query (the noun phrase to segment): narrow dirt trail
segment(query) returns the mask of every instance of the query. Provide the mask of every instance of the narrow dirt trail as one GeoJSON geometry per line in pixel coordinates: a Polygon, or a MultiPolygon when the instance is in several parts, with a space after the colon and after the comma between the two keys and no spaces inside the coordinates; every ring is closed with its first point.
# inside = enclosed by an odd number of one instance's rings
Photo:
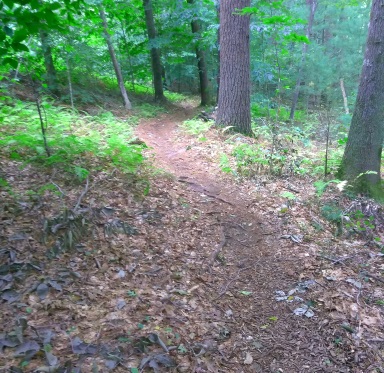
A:
{"type": "MultiPolygon", "coordinates": [[[[193,117],[195,109],[187,108],[141,124],[136,133],[152,150],[156,165],[168,171],[176,177],[177,183],[189,193],[198,197],[198,202],[190,201],[205,218],[205,225],[217,228],[217,245],[206,255],[205,266],[196,269],[196,278],[205,284],[205,299],[212,307],[206,310],[205,320],[209,320],[216,330],[217,338],[205,340],[206,349],[211,349],[210,357],[200,354],[192,371],[189,367],[185,372],[283,372],[288,373],[311,372],[350,372],[348,366],[335,364],[327,349],[328,342],[321,334],[319,326],[313,319],[293,315],[294,305],[276,301],[276,291],[288,291],[298,288],[300,262],[280,245],[280,228],[273,222],[262,221],[252,203],[252,198],[257,198],[249,189],[223,177],[217,165],[206,159],[192,146],[188,137],[179,126],[186,119],[193,117]]],[[[202,228],[201,239],[212,230],[202,228]]],[[[303,293],[307,290],[304,284],[303,293]]]]}

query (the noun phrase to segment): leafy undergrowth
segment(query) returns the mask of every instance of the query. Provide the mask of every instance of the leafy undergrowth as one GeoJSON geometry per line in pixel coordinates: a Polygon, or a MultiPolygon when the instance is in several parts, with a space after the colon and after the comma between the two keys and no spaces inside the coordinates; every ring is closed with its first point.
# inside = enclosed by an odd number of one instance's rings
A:
{"type": "Polygon", "coordinates": [[[26,163],[34,162],[50,167],[55,167],[56,171],[71,173],[81,181],[89,175],[91,168],[95,170],[110,167],[115,167],[127,173],[135,173],[143,160],[141,152],[142,146],[130,143],[134,140],[133,127],[138,122],[138,118],[133,116],[126,120],[117,120],[112,113],[102,111],[96,116],[90,116],[85,113],[78,113],[62,107],[57,107],[47,100],[40,103],[41,117],[39,115],[35,105],[31,103],[27,104],[17,100],[11,100],[0,106],[0,118],[2,125],[0,132],[0,145],[9,158],[26,163]],[[43,140],[42,126],[45,134],[46,144],[43,140]]]}

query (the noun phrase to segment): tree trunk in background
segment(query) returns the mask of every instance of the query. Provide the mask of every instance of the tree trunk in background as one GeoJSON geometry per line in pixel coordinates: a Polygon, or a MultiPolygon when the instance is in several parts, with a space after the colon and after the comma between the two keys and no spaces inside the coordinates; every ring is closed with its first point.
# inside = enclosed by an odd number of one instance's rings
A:
{"type": "Polygon", "coordinates": [[[349,132],[348,139],[338,177],[344,178],[353,183],[357,190],[374,194],[382,192],[380,172],[382,148],[384,137],[384,23],[384,0],[373,0],[368,33],[367,43],[357,97],[356,103],[349,132]],[[357,177],[368,171],[373,171],[377,173],[357,177]]]}
{"type": "MultiPolygon", "coordinates": [[[[304,43],[302,51],[302,56],[298,72],[297,80],[294,92],[292,99],[292,102],[290,114],[290,120],[293,120],[294,118],[296,108],[300,92],[300,88],[302,80],[302,70],[304,66],[306,56],[308,49],[308,44],[304,43]]],[[[306,0],[310,10],[308,23],[306,36],[309,40],[311,35],[316,9],[318,4],[316,0],[306,0]]]]}
{"type": "Polygon", "coordinates": [[[56,96],[60,98],[60,93],[59,86],[57,78],[56,70],[53,62],[52,53],[48,33],[42,30],[40,32],[40,38],[42,46],[44,61],[46,72],[46,81],[49,91],[56,96]]]}
{"type": "Polygon", "coordinates": [[[344,105],[344,107],[346,115],[349,115],[348,99],[346,93],[344,83],[344,81],[341,77],[340,82],[340,86],[342,93],[344,105]]]}
{"type": "Polygon", "coordinates": [[[75,109],[74,104],[74,100],[72,84],[71,72],[70,59],[69,55],[67,54],[66,60],[67,74],[68,83],[69,89],[69,93],[71,105],[72,110],[74,110],[75,109]]]}
{"type": "Polygon", "coordinates": [[[105,13],[101,6],[99,10],[100,17],[102,21],[104,32],[104,37],[106,41],[115,72],[118,83],[123,100],[124,105],[125,109],[130,110],[133,108],[127,94],[126,87],[125,89],[124,81],[120,67],[118,62],[116,56],[110,36],[108,32],[108,27],[106,18],[105,13]]]}
{"type": "Polygon", "coordinates": [[[250,23],[250,17],[236,14],[238,10],[250,6],[250,0],[222,0],[220,4],[220,81],[217,120],[217,124],[221,126],[234,126],[234,130],[247,134],[251,134],[250,95],[250,53],[249,49],[250,23]]]}
{"type": "MultiPolygon", "coordinates": [[[[217,106],[219,98],[220,77],[220,24],[219,27],[217,31],[217,42],[218,58],[217,65],[218,63],[217,82],[216,103],[217,106]]],[[[219,21],[220,19],[220,0],[217,0],[216,3],[217,20],[219,21]]]]}
{"type": "MultiPolygon", "coordinates": [[[[201,39],[200,32],[200,26],[198,20],[194,16],[192,22],[191,20],[191,25],[192,33],[198,35],[196,47],[196,54],[199,76],[200,89],[201,101],[201,106],[205,106],[210,103],[209,92],[209,86],[208,79],[207,70],[204,51],[200,48],[199,43],[201,39]]],[[[186,0],[190,4],[194,4],[194,0],[186,0]]]]}
{"type": "Polygon", "coordinates": [[[163,90],[162,73],[162,67],[160,54],[160,50],[155,44],[156,35],[156,31],[153,14],[152,4],[151,0],[143,0],[143,2],[145,13],[145,18],[149,41],[151,49],[150,49],[153,80],[155,95],[155,101],[164,101],[165,99],[163,90]]]}

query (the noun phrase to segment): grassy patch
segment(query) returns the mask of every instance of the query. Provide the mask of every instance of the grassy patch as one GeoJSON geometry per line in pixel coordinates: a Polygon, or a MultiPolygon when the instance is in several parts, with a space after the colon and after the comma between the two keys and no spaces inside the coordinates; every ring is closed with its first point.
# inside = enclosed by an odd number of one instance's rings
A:
{"type": "Polygon", "coordinates": [[[81,179],[85,178],[91,170],[96,170],[114,167],[125,173],[134,173],[143,161],[142,146],[128,144],[133,138],[133,127],[138,121],[138,117],[131,117],[124,121],[117,119],[109,112],[102,112],[96,116],[91,116],[72,111],[62,107],[56,107],[50,101],[45,100],[41,103],[43,122],[46,134],[47,146],[45,146],[42,134],[41,123],[35,104],[13,100],[6,103],[0,104],[0,120],[3,124],[0,130],[0,145],[2,152],[10,158],[27,163],[32,162],[47,166],[59,167],[63,170],[74,174],[81,179]]]}
{"type": "Polygon", "coordinates": [[[214,121],[205,121],[198,119],[190,119],[192,120],[187,120],[183,122],[182,127],[188,134],[196,136],[199,136],[205,133],[214,125],[214,121]]]}
{"type": "Polygon", "coordinates": [[[135,108],[135,109],[139,118],[151,118],[156,117],[167,112],[166,108],[162,106],[154,104],[144,103],[135,108]]]}

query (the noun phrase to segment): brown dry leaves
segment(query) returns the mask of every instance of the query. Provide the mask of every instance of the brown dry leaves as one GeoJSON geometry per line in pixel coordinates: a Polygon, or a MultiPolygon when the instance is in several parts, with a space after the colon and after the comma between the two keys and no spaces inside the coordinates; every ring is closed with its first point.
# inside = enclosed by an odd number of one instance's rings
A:
{"type": "MultiPolygon", "coordinates": [[[[218,162],[221,152],[229,151],[221,133],[212,129],[205,144],[182,133],[168,115],[149,124],[149,128],[141,127],[140,134],[152,140],[159,161],[178,177],[185,177],[181,183],[166,174],[152,178],[149,196],[143,197],[136,184],[117,172],[96,174],[81,206],[92,212],[87,215],[90,227],[73,250],[48,260],[47,253],[58,237],[51,234],[42,242],[43,222],[74,206],[84,188],[57,174],[53,180],[66,194],[61,196],[48,189],[43,195],[27,193],[51,181],[52,175],[29,166],[20,172],[17,163],[2,159],[1,166],[17,197],[3,190],[0,221],[2,270],[12,274],[11,288],[19,295],[18,300],[2,302],[2,333],[8,334],[15,330],[16,319],[26,318],[30,327],[24,331],[24,338],[43,344],[34,331],[50,330],[55,333],[50,344],[61,365],[69,361],[86,373],[96,366],[105,371],[108,359],[117,359],[116,372],[126,372],[128,368],[139,367],[143,358],[152,357],[147,366],[158,364],[160,371],[201,372],[372,372],[382,365],[384,336],[383,331],[383,307],[376,302],[384,299],[382,277],[383,259],[378,250],[355,240],[334,237],[334,228],[321,218],[310,179],[291,177],[289,181],[262,176],[251,181],[236,181],[220,173],[218,162]],[[314,317],[296,316],[293,311],[302,303],[310,305],[314,317]],[[281,207],[288,202],[280,193],[289,190],[297,196],[287,209],[281,207]],[[292,295],[292,299],[276,302],[276,290],[292,295]],[[36,290],[42,282],[49,288],[43,300],[36,290]],[[298,284],[311,279],[313,285],[298,293],[298,284]],[[167,367],[168,360],[161,360],[161,353],[169,356],[177,367],[167,367]],[[148,339],[157,335],[169,351],[148,339]],[[88,347],[98,350],[90,355],[79,353],[88,347]]],[[[15,357],[13,348],[6,348],[3,369],[19,365],[23,358],[15,357]]],[[[28,372],[47,364],[45,353],[39,351],[25,368],[28,372]]]]}

